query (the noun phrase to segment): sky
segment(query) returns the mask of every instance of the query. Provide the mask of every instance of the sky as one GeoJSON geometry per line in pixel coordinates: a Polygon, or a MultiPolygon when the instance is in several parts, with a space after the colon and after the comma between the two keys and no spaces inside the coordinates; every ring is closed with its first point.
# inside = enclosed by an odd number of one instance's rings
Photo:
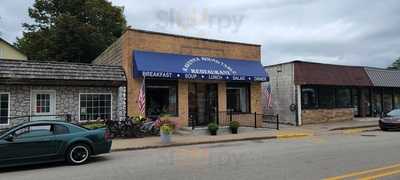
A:
{"type": "MultiPolygon", "coordinates": [[[[123,6],[128,25],[134,28],[147,30],[214,39],[249,43],[261,45],[262,64],[268,65],[295,60],[301,60],[326,63],[380,67],[388,67],[400,54],[400,0],[234,0],[201,0],[197,1],[175,0],[152,1],[134,0],[110,0],[114,5],[123,6]]],[[[1,37],[11,42],[15,42],[16,38],[22,35],[22,23],[32,21],[28,15],[28,7],[32,6],[34,0],[0,0],[0,27],[1,37]]]]}

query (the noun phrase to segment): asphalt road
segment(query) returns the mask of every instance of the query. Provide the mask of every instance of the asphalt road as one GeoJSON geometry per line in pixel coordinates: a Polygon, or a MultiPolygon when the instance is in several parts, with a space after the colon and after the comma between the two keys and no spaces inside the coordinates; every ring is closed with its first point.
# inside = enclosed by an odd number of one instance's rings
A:
{"type": "Polygon", "coordinates": [[[380,177],[384,175],[383,179],[400,179],[400,164],[400,132],[378,132],[358,133],[294,139],[263,140],[189,146],[134,151],[116,152],[103,156],[96,157],[89,164],[78,166],[69,166],[62,163],[55,163],[15,168],[0,169],[0,180],[68,180],[75,179],[84,180],[95,179],[126,180],[169,179],[173,180],[180,179],[188,180],[207,179],[243,179],[247,180],[256,179],[264,180],[269,179],[275,180],[286,179],[305,180],[322,179],[330,177],[343,176],[343,178],[354,179],[356,175],[368,177],[380,177]],[[379,172],[374,171],[380,167],[379,172]]]}

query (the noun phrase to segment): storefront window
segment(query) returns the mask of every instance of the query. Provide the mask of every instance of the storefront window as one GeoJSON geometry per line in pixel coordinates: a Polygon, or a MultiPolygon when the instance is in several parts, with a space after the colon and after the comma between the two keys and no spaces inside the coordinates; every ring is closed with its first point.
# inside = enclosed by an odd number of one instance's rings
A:
{"type": "Polygon", "coordinates": [[[302,107],[307,108],[316,108],[317,106],[317,93],[316,88],[302,88],[302,96],[301,94],[302,100],[302,107]]]}
{"type": "Polygon", "coordinates": [[[230,85],[228,84],[226,92],[227,96],[227,107],[229,111],[244,113],[250,112],[250,111],[249,104],[250,106],[249,99],[249,85],[245,84],[232,84],[230,85]]]}
{"type": "Polygon", "coordinates": [[[92,120],[103,119],[101,120],[111,119],[111,94],[80,94],[80,121],[87,121],[92,120]]]}
{"type": "Polygon", "coordinates": [[[373,116],[379,116],[382,111],[382,108],[381,89],[375,88],[374,90],[373,88],[372,103],[373,103],[372,110],[373,116]]]}
{"type": "Polygon", "coordinates": [[[175,81],[153,82],[149,81],[151,82],[146,82],[146,114],[150,116],[156,116],[169,115],[176,116],[177,114],[177,84],[175,81]]]}
{"type": "Polygon", "coordinates": [[[336,106],[339,107],[351,107],[351,90],[348,88],[338,88],[336,92],[336,106]]]}
{"type": "Polygon", "coordinates": [[[361,105],[363,113],[364,113],[363,116],[371,116],[371,94],[370,89],[369,89],[366,88],[361,90],[362,94],[361,95],[361,103],[362,103],[361,105]]]}
{"type": "Polygon", "coordinates": [[[353,111],[355,116],[359,116],[360,115],[359,111],[360,105],[360,98],[359,93],[360,95],[360,90],[357,88],[352,88],[352,103],[353,111]]]}
{"type": "Polygon", "coordinates": [[[400,109],[400,89],[396,89],[394,93],[394,108],[396,109],[400,109]]]}
{"type": "Polygon", "coordinates": [[[331,108],[335,107],[335,88],[329,87],[320,87],[319,90],[319,106],[323,108],[331,108]]]}
{"type": "Polygon", "coordinates": [[[386,89],[384,90],[383,99],[383,109],[385,113],[386,113],[392,110],[393,106],[391,105],[393,105],[392,96],[392,89],[386,89]]]}

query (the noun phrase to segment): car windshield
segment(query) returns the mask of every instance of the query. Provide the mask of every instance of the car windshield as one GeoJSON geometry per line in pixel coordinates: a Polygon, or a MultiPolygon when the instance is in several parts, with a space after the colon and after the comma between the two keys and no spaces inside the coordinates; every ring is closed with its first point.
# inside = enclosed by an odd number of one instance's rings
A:
{"type": "Polygon", "coordinates": [[[387,114],[389,117],[396,117],[400,116],[400,109],[396,109],[391,111],[387,114]]]}

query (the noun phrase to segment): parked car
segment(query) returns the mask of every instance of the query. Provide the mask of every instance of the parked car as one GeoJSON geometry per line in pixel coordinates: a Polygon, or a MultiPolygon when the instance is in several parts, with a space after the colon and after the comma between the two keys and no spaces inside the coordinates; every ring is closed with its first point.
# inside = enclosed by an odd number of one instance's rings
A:
{"type": "Polygon", "coordinates": [[[380,119],[379,123],[380,129],[384,131],[389,130],[400,130],[400,109],[397,109],[390,111],[386,116],[380,119]]]}
{"type": "Polygon", "coordinates": [[[19,125],[8,130],[0,132],[0,167],[5,167],[40,163],[56,161],[65,161],[76,165],[85,163],[92,156],[110,152],[112,141],[106,129],[105,128],[92,130],[87,129],[74,124],[69,123],[62,121],[34,121],[19,125]]]}

